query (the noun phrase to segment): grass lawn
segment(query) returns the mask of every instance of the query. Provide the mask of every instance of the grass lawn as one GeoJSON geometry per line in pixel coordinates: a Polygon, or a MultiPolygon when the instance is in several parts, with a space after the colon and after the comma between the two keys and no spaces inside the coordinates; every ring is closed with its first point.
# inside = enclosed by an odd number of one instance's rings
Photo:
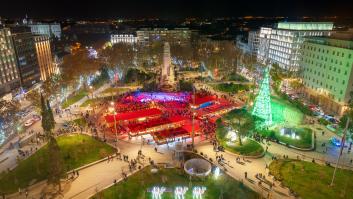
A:
{"type": "Polygon", "coordinates": [[[86,107],[90,105],[92,106],[90,107],[94,106],[99,103],[103,101],[105,99],[101,98],[95,98],[93,99],[88,99],[79,106],[82,107],[86,107]]]}
{"type": "MultiPolygon", "coordinates": [[[[64,167],[66,171],[82,166],[100,159],[110,154],[114,153],[115,149],[104,143],[96,140],[86,135],[74,135],[70,136],[62,136],[57,138],[58,145],[59,145],[64,163],[64,167]]],[[[20,163],[16,168],[8,173],[0,173],[0,192],[11,193],[18,191],[18,187],[25,188],[27,186],[46,179],[48,174],[48,150],[46,145],[33,155],[22,161],[20,163]]]]}
{"type": "Polygon", "coordinates": [[[333,187],[330,187],[331,180],[334,168],[331,167],[318,165],[314,163],[302,161],[292,160],[278,160],[272,162],[269,167],[272,174],[278,179],[282,180],[285,186],[290,188],[299,195],[302,199],[324,199],[345,198],[343,199],[353,198],[353,183],[351,183],[351,179],[353,179],[353,171],[339,169],[336,174],[335,183],[333,187]]]}
{"type": "Polygon", "coordinates": [[[222,143],[222,146],[224,146],[226,150],[227,150],[234,153],[247,156],[256,156],[261,155],[264,151],[263,147],[258,143],[256,141],[249,139],[245,139],[247,140],[243,140],[242,143],[243,145],[240,146],[237,141],[234,145],[229,145],[226,143],[222,143]]]}
{"type": "MultiPolygon", "coordinates": [[[[97,195],[91,198],[96,199],[100,198],[109,199],[146,199],[144,198],[152,199],[152,194],[146,190],[148,190],[155,186],[164,186],[169,190],[162,195],[162,199],[174,199],[174,188],[177,186],[185,186],[190,188],[186,193],[185,199],[192,199],[192,188],[189,187],[189,176],[183,172],[185,170],[177,169],[160,169],[158,173],[154,174],[150,172],[151,167],[147,167],[131,176],[125,181],[123,181],[97,194],[97,195]]],[[[241,183],[226,175],[227,174],[223,174],[217,179],[213,178],[212,175],[203,180],[199,179],[192,179],[192,187],[197,186],[203,186],[208,188],[203,196],[204,199],[215,199],[219,197],[223,191],[223,199],[252,199],[259,198],[259,195],[255,192],[251,190],[241,183]]]]}
{"type": "Polygon", "coordinates": [[[113,94],[126,92],[130,89],[126,88],[112,87],[110,87],[108,88],[103,91],[102,90],[102,94],[111,94],[111,93],[113,94]]]}
{"type": "Polygon", "coordinates": [[[78,118],[72,121],[74,123],[78,125],[79,126],[83,127],[87,125],[87,123],[85,119],[81,117],[82,118],[78,118]]]}
{"type": "Polygon", "coordinates": [[[312,139],[312,130],[308,128],[294,128],[294,130],[300,138],[301,139],[294,139],[290,137],[280,135],[280,127],[275,128],[275,129],[267,131],[262,131],[261,134],[262,134],[273,139],[278,140],[281,142],[292,145],[296,147],[303,148],[311,148],[313,140],[312,139]]]}
{"type": "Polygon", "coordinates": [[[81,90],[72,95],[67,98],[67,100],[62,103],[62,108],[64,109],[75,103],[80,100],[84,97],[88,95],[88,92],[84,90],[81,90]]]}
{"type": "Polygon", "coordinates": [[[247,85],[240,84],[228,83],[219,83],[221,84],[212,85],[213,88],[222,92],[233,93],[238,93],[239,91],[248,90],[249,90],[249,86],[247,85]]]}

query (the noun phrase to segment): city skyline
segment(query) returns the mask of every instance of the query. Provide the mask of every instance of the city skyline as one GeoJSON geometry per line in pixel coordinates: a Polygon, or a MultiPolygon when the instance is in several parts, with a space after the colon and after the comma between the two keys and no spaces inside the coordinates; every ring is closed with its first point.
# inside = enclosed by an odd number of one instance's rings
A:
{"type": "Polygon", "coordinates": [[[346,0],[339,0],[334,2],[326,0],[318,2],[313,0],[309,2],[302,0],[296,1],[290,0],[285,2],[276,0],[266,1],[255,0],[250,2],[244,1],[232,1],[226,0],[216,1],[210,0],[202,1],[196,0],[192,1],[176,0],[169,1],[155,0],[146,2],[137,0],[133,1],[116,1],[112,2],[106,1],[93,2],[87,3],[83,1],[71,1],[65,0],[58,2],[54,7],[52,3],[36,0],[34,1],[16,1],[6,2],[6,6],[2,6],[0,9],[1,16],[11,18],[20,18],[26,15],[36,18],[58,18],[62,19],[67,18],[83,19],[104,18],[117,18],[121,17],[132,18],[141,18],[156,17],[170,19],[178,19],[186,17],[235,17],[252,15],[255,16],[283,16],[287,17],[302,16],[329,16],[352,17],[353,3],[346,0]]]}

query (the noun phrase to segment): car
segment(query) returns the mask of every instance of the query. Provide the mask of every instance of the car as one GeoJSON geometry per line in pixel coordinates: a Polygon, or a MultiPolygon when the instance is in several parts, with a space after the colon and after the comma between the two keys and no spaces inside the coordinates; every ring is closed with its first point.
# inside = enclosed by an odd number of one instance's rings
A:
{"type": "Polygon", "coordinates": [[[33,114],[35,115],[32,115],[32,119],[35,121],[40,121],[41,120],[41,116],[37,115],[33,114]]]}

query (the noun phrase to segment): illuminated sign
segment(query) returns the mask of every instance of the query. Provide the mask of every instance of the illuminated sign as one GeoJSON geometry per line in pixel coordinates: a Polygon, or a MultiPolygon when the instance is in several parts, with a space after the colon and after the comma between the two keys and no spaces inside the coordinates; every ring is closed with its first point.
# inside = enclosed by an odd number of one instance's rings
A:
{"type": "MultiPolygon", "coordinates": [[[[172,189],[161,186],[162,187],[156,186],[155,186],[147,191],[152,193],[152,199],[162,199],[164,193],[174,193],[174,198],[177,199],[185,199],[185,197],[187,193],[189,190],[189,188],[185,186],[179,186],[175,187],[174,192],[173,189],[172,189]]],[[[195,186],[194,188],[193,186],[192,193],[193,199],[202,199],[207,189],[206,187],[202,186],[195,186]]]]}
{"type": "Polygon", "coordinates": [[[186,198],[184,197],[185,193],[189,190],[188,189],[187,187],[182,187],[178,186],[180,187],[176,187],[174,193],[176,199],[182,199],[186,198]]]}
{"type": "Polygon", "coordinates": [[[194,187],[193,190],[193,199],[202,199],[202,197],[206,190],[206,187],[201,186],[203,187],[196,186],[198,187],[194,187]]]}
{"type": "Polygon", "coordinates": [[[152,192],[152,198],[155,199],[162,199],[162,195],[166,190],[166,188],[164,187],[153,187],[152,192]]]}

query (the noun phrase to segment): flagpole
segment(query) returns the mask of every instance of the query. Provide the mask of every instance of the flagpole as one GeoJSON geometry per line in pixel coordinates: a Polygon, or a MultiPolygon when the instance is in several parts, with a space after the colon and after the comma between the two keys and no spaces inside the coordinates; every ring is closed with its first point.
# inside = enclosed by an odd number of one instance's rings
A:
{"type": "Polygon", "coordinates": [[[332,180],[330,186],[333,186],[334,181],[336,173],[339,163],[340,159],[342,155],[345,143],[345,140],[348,127],[350,120],[349,116],[348,118],[347,116],[347,120],[343,135],[341,141],[340,151],[339,156],[337,160],[335,169],[333,173],[332,180]]]}

